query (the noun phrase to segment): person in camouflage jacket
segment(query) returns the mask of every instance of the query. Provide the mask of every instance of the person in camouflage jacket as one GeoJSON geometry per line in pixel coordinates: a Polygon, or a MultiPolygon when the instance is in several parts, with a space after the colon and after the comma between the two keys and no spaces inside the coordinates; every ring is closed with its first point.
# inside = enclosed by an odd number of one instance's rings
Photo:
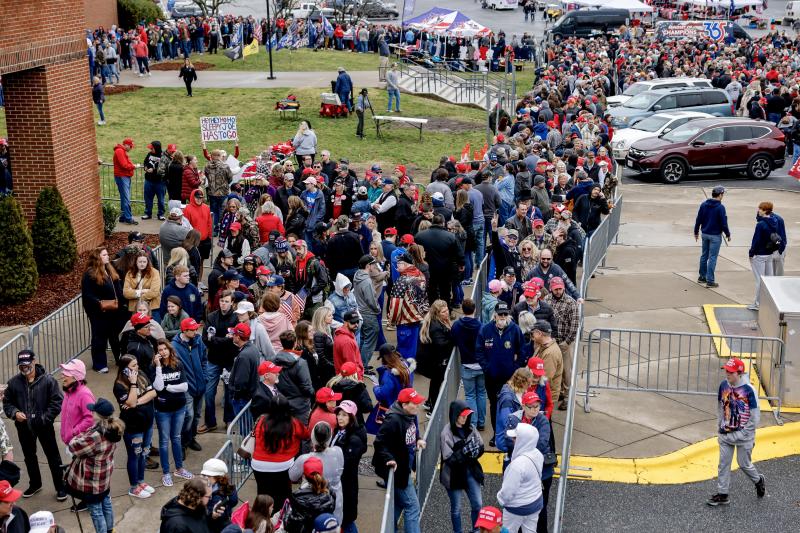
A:
{"type": "Polygon", "coordinates": [[[211,160],[205,167],[204,172],[207,182],[207,193],[214,222],[214,232],[218,233],[221,212],[227,196],[230,192],[230,185],[233,178],[232,171],[222,159],[222,152],[219,150],[212,150],[211,155],[211,160]]]}

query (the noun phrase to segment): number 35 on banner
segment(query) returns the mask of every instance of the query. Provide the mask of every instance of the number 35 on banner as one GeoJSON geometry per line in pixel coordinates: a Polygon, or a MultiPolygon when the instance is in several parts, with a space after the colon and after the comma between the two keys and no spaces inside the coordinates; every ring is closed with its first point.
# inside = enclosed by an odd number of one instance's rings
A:
{"type": "Polygon", "coordinates": [[[237,125],[237,120],[236,116],[214,116],[210,117],[200,117],[201,140],[204,142],[225,141],[234,141],[238,140],[237,125]]]}

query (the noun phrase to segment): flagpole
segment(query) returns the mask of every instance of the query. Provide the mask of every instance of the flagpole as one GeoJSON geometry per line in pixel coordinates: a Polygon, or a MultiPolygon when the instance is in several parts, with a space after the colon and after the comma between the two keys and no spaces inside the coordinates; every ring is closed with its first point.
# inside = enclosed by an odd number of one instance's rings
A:
{"type": "Polygon", "coordinates": [[[269,73],[268,80],[274,80],[275,78],[273,71],[272,45],[272,28],[271,21],[270,4],[270,0],[266,0],[267,14],[267,45],[269,60],[269,73]]]}

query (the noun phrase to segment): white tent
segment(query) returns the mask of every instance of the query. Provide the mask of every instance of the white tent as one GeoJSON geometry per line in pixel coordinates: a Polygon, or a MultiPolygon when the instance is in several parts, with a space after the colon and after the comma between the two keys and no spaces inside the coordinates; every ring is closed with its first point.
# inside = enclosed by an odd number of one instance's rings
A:
{"type": "MultiPolygon", "coordinates": [[[[730,0],[678,0],[678,4],[691,4],[700,7],[709,7],[730,9],[730,0]]],[[[755,7],[763,5],[763,0],[734,0],[734,8],[739,9],[750,6],[751,7],[755,7]]]]}
{"type": "Polygon", "coordinates": [[[653,7],[638,0],[615,0],[611,1],[607,0],[566,0],[561,3],[576,4],[587,7],[599,7],[625,9],[631,12],[640,13],[645,12],[649,13],[654,11],[653,7]]]}

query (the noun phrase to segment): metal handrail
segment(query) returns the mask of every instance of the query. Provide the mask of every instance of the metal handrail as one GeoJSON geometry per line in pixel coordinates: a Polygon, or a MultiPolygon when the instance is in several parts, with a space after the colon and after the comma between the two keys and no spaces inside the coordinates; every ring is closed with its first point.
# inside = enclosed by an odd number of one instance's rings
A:
{"type": "Polygon", "coordinates": [[[384,505],[381,522],[380,531],[382,533],[394,533],[395,529],[394,512],[394,470],[390,469],[387,477],[384,498],[384,505]]]}

